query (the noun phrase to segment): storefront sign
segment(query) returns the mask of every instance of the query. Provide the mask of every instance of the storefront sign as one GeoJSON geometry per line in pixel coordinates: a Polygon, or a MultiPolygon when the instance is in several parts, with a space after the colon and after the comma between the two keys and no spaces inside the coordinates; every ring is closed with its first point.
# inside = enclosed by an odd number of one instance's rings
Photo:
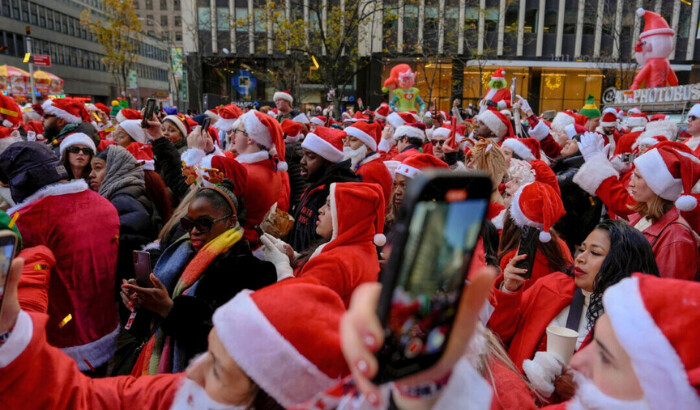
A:
{"type": "Polygon", "coordinates": [[[134,89],[138,88],[138,78],[136,70],[130,70],[128,74],[127,81],[127,88],[130,89],[134,89]]]}
{"type": "Polygon", "coordinates": [[[700,83],[673,87],[654,88],[633,90],[616,90],[614,94],[614,101],[604,101],[611,96],[611,93],[605,93],[603,102],[607,104],[626,104],[631,103],[635,104],[680,102],[687,101],[695,101],[700,100],[700,83]]]}
{"type": "Polygon", "coordinates": [[[255,89],[257,84],[257,78],[248,70],[242,69],[232,76],[232,85],[236,90],[238,94],[243,95],[248,95],[251,91],[255,89]]]}

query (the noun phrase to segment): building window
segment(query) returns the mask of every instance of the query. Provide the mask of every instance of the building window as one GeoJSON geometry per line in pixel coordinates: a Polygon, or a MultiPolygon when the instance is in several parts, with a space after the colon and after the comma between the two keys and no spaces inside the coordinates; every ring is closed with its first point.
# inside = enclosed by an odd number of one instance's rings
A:
{"type": "Polygon", "coordinates": [[[27,22],[29,22],[29,6],[28,1],[24,0],[21,1],[22,17],[22,21],[27,22]]]}
{"type": "Polygon", "coordinates": [[[180,0],[173,0],[174,10],[179,11],[181,7],[180,4],[180,0]]]}
{"type": "Polygon", "coordinates": [[[174,16],[174,26],[177,27],[181,27],[181,16],[174,16]]]}
{"type": "Polygon", "coordinates": [[[153,0],[145,0],[145,6],[146,10],[153,10],[153,0]]]}
{"type": "Polygon", "coordinates": [[[12,2],[12,18],[15,19],[20,19],[20,13],[19,0],[11,0],[12,2]]]}
{"type": "Polygon", "coordinates": [[[161,15],[161,20],[160,22],[161,26],[166,27],[168,26],[168,16],[166,15],[161,15]]]}
{"type": "Polygon", "coordinates": [[[10,4],[10,0],[3,0],[2,2],[2,6],[1,11],[2,15],[7,17],[11,17],[11,11],[10,4]]]}
{"type": "Polygon", "coordinates": [[[182,41],[182,33],[180,32],[176,32],[175,35],[175,41],[179,42],[182,41]]]}
{"type": "Polygon", "coordinates": [[[135,0],[133,1],[134,7],[137,11],[140,7],[139,2],[138,0],[135,0]]]}
{"type": "Polygon", "coordinates": [[[69,33],[71,36],[75,36],[76,35],[75,30],[75,22],[73,18],[69,17],[67,19],[68,23],[69,33]]]}
{"type": "Polygon", "coordinates": [[[160,10],[164,11],[167,10],[167,1],[165,0],[160,0],[160,10]]]}
{"type": "Polygon", "coordinates": [[[54,14],[53,10],[46,9],[47,17],[46,15],[47,21],[47,25],[48,29],[53,30],[54,30],[55,27],[54,22],[54,14]]]}
{"type": "Polygon", "coordinates": [[[33,4],[31,5],[30,6],[30,13],[31,17],[30,20],[31,24],[36,25],[38,25],[38,15],[37,10],[38,6],[33,4]]]}
{"type": "Polygon", "coordinates": [[[152,26],[154,20],[153,15],[147,15],[146,18],[146,22],[148,26],[152,26]]]}

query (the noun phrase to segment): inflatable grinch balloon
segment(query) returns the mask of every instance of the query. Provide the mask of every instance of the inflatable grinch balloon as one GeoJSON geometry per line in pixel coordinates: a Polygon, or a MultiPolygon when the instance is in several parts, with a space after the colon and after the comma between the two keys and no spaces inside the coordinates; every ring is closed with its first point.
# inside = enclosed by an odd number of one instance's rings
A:
{"type": "Polygon", "coordinates": [[[494,71],[488,85],[489,89],[480,103],[480,113],[487,109],[489,105],[491,105],[499,110],[511,108],[511,93],[507,86],[507,83],[505,79],[505,70],[501,67],[494,71]]]}
{"type": "Polygon", "coordinates": [[[665,87],[678,85],[678,81],[668,59],[673,50],[673,37],[675,33],[669,26],[663,17],[656,13],[639,8],[636,14],[645,19],[644,30],[640,35],[640,39],[635,46],[635,58],[642,69],[635,77],[630,89],[665,87]]]}
{"type": "Polygon", "coordinates": [[[391,96],[389,104],[392,111],[412,111],[418,113],[421,117],[425,110],[425,104],[419,94],[419,89],[414,87],[415,81],[415,75],[408,64],[398,64],[391,69],[390,76],[384,83],[383,92],[391,92],[391,96]]]}

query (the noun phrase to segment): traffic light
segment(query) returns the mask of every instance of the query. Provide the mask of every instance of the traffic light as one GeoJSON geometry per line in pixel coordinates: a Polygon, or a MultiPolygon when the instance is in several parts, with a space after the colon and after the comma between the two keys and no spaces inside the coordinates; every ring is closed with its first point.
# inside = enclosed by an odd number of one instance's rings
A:
{"type": "Polygon", "coordinates": [[[27,25],[25,27],[25,32],[27,36],[30,36],[31,34],[31,26],[27,25]]]}

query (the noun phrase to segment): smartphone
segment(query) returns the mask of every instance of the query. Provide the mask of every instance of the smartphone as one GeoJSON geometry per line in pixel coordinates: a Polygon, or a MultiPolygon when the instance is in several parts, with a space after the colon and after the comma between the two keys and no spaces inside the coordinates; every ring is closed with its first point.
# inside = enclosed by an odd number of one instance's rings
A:
{"type": "Polygon", "coordinates": [[[628,153],[624,153],[626,154],[621,154],[621,158],[623,162],[628,163],[629,163],[633,162],[635,158],[634,154],[628,153]]]}
{"type": "Polygon", "coordinates": [[[146,251],[140,251],[136,250],[133,251],[134,267],[135,278],[138,285],[142,287],[152,287],[152,283],[150,279],[150,275],[152,271],[150,253],[146,251]]]}
{"type": "Polygon", "coordinates": [[[379,365],[379,371],[373,382],[379,384],[398,379],[433,366],[444,353],[458,308],[473,252],[481,231],[491,192],[491,180],[483,173],[433,171],[420,175],[411,181],[391,234],[393,239],[388,263],[381,275],[382,290],[377,312],[385,330],[385,343],[376,354],[379,365]]]}
{"type": "Polygon", "coordinates": [[[12,261],[15,256],[18,240],[16,234],[10,230],[0,231],[0,318],[2,314],[4,303],[4,296],[9,277],[10,270],[12,261]]]}
{"type": "Polygon", "coordinates": [[[210,126],[211,122],[211,118],[208,117],[204,119],[202,123],[202,133],[206,135],[207,133],[208,135],[208,130],[210,126]]]}
{"type": "Polygon", "coordinates": [[[142,128],[149,128],[150,126],[148,122],[149,121],[151,121],[154,113],[155,112],[156,100],[152,98],[148,98],[146,103],[146,107],[145,107],[143,119],[141,124],[142,128]]]}
{"type": "Polygon", "coordinates": [[[527,279],[531,277],[536,253],[539,242],[539,235],[540,231],[536,228],[527,226],[521,228],[521,238],[518,250],[516,255],[521,255],[525,254],[529,257],[521,261],[517,262],[514,266],[520,269],[527,269],[527,272],[522,276],[527,279]]]}

